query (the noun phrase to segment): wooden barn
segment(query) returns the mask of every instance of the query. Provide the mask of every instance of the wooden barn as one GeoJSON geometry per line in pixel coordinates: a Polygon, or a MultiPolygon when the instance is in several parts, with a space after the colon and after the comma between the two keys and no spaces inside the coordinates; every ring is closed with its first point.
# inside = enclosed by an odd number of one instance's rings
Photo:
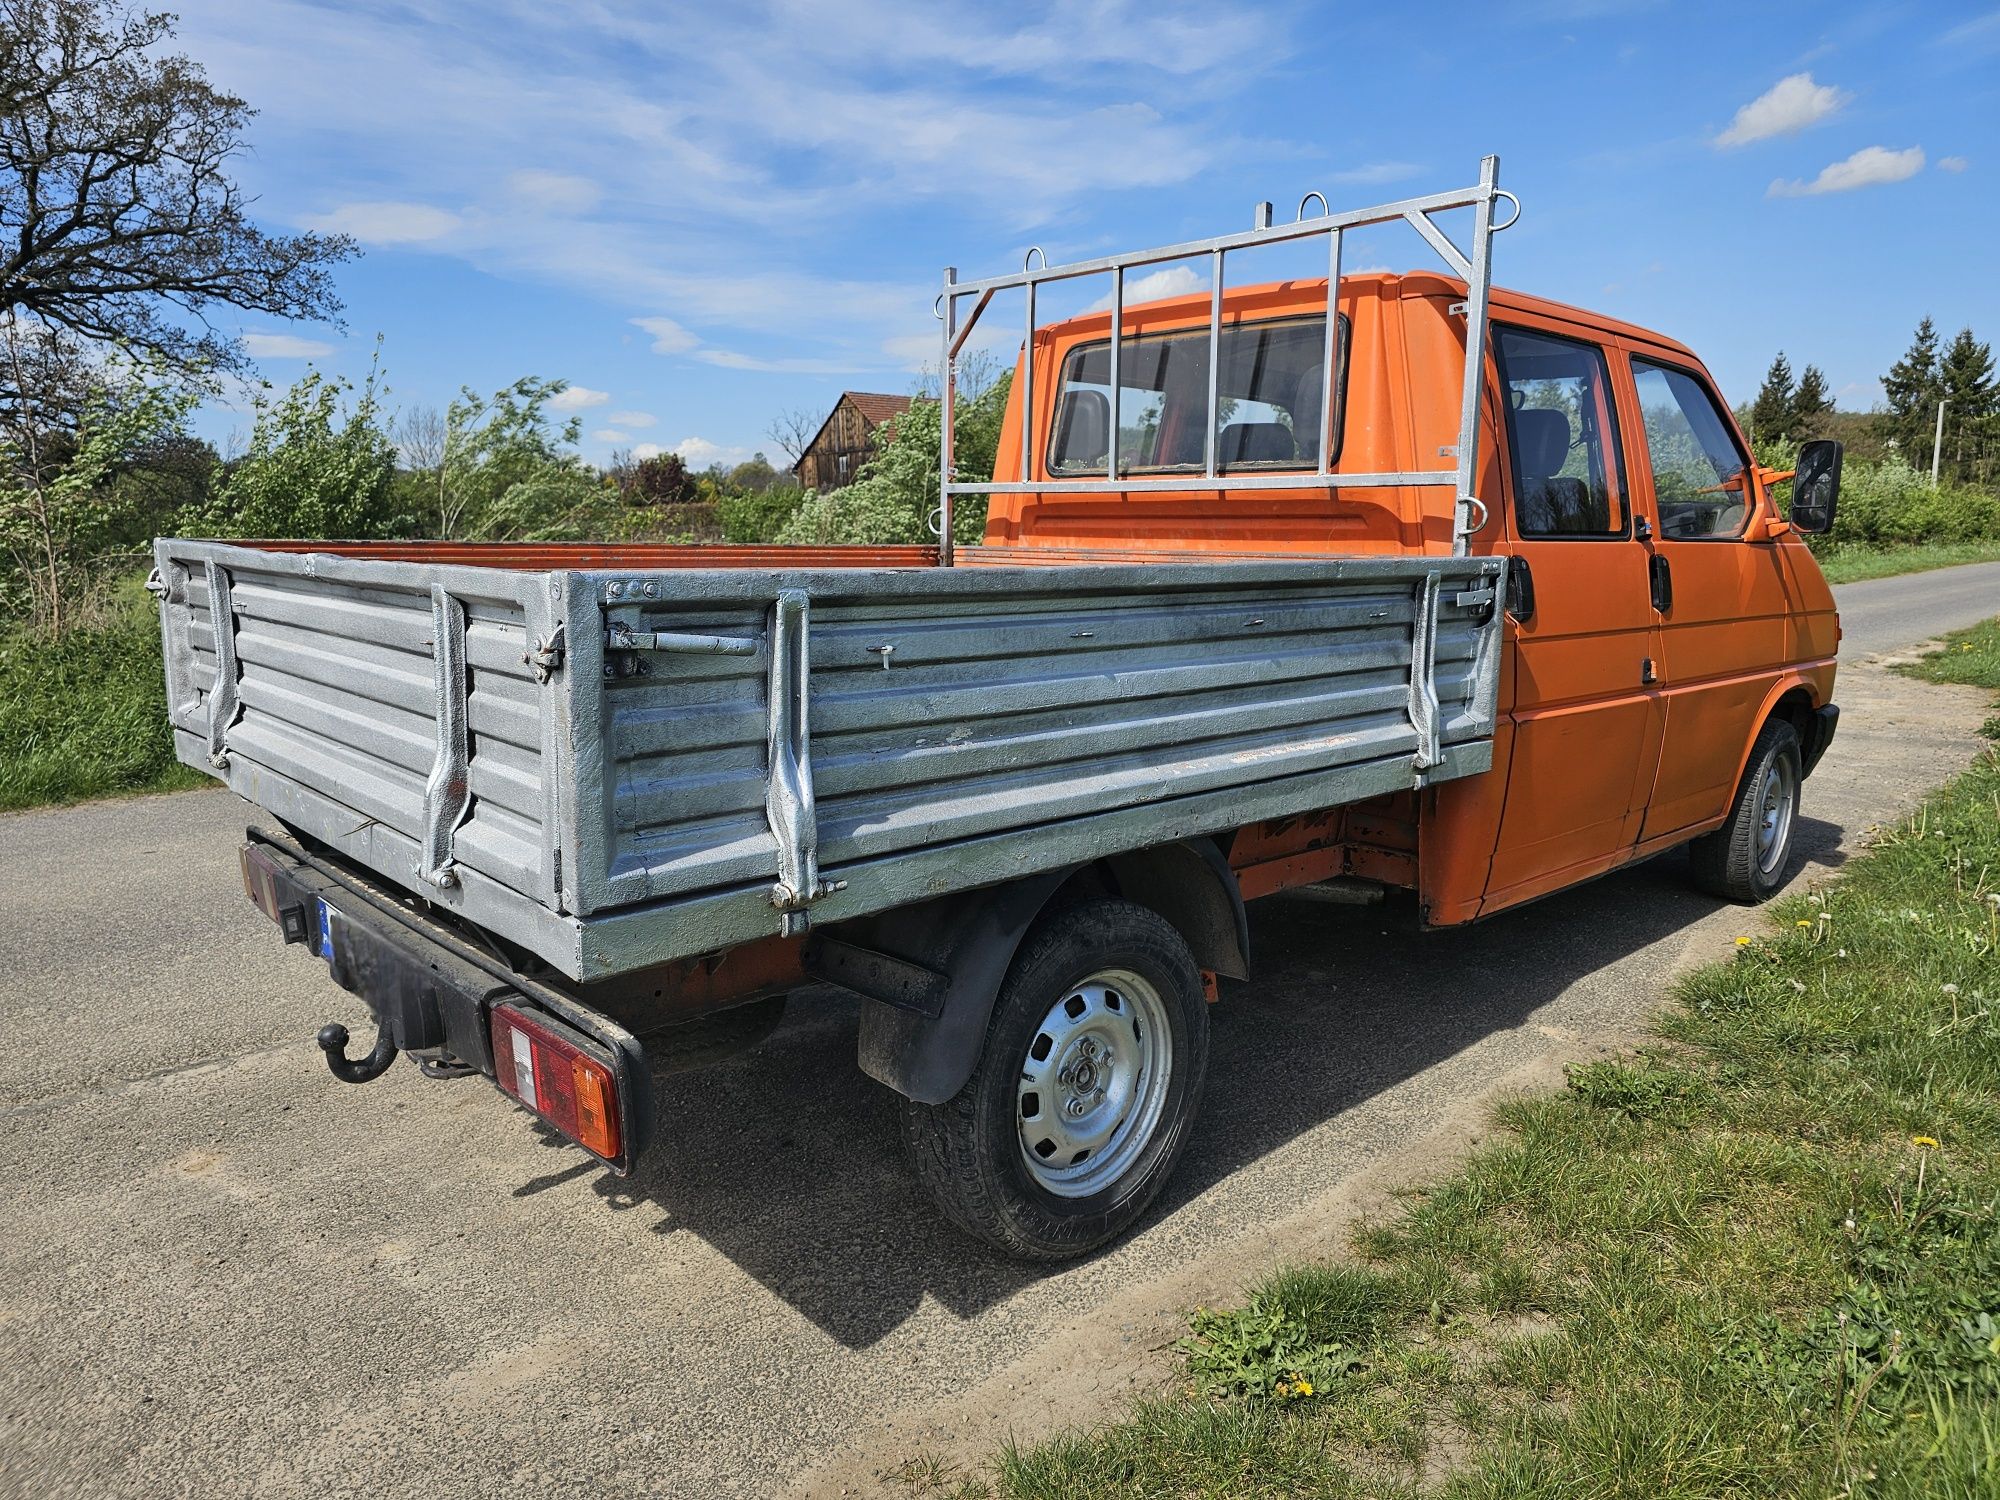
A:
{"type": "Polygon", "coordinates": [[[842,396],[792,469],[800,485],[808,491],[825,491],[841,487],[853,481],[863,464],[875,452],[877,430],[910,406],[910,396],[846,391],[842,396]]]}

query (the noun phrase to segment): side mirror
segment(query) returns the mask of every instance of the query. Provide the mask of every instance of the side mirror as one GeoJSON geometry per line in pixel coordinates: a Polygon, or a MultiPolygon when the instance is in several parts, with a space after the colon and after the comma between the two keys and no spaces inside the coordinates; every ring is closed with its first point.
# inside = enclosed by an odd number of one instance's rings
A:
{"type": "Polygon", "coordinates": [[[1794,476],[1790,521],[1800,532],[1825,534],[1833,527],[1840,484],[1844,449],[1841,443],[1831,440],[1815,440],[1802,445],[1794,476]]]}

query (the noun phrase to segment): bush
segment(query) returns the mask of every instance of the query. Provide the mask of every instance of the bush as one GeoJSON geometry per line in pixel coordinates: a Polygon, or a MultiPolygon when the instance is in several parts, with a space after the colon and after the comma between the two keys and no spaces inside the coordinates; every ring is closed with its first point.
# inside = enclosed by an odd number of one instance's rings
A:
{"type": "Polygon", "coordinates": [[[15,809],[137,790],[167,790],[203,784],[206,778],[176,763],[167,717],[158,616],[134,579],[127,582],[97,620],[79,623],[59,634],[21,628],[0,636],[0,809],[15,809]]]}
{"type": "Polygon", "coordinates": [[[761,490],[721,495],[715,505],[723,540],[733,544],[776,543],[806,497],[797,485],[774,485],[761,490]]]}
{"type": "MultiPolygon", "coordinates": [[[[1930,543],[1968,543],[2000,540],[2000,492],[1946,481],[1933,488],[1927,470],[1917,469],[1893,452],[1878,462],[1848,458],[1843,467],[1841,491],[1833,531],[1811,538],[1816,551],[1852,546],[1884,548],[1930,543]]],[[[1791,468],[1797,459],[1797,445],[1781,442],[1756,445],[1759,461],[1781,469],[1791,468]]],[[[1791,485],[1778,486],[1780,507],[1789,513],[1791,485]]]]}

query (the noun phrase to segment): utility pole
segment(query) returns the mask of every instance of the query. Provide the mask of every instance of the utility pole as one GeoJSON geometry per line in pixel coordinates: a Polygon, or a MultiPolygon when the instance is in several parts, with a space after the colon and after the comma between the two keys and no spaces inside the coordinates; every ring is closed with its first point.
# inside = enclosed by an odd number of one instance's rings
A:
{"type": "Polygon", "coordinates": [[[1941,399],[1938,405],[1938,413],[1934,438],[1933,461],[1931,471],[1931,484],[1934,489],[1938,484],[1942,434],[1945,409],[1949,401],[1941,399]]]}

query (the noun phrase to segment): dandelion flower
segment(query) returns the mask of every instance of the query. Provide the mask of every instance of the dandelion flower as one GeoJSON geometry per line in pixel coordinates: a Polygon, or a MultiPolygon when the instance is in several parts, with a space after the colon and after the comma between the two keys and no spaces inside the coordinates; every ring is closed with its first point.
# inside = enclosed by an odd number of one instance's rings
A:
{"type": "Polygon", "coordinates": [[[1740,947],[1746,947],[1751,944],[1752,938],[1748,936],[1739,936],[1735,938],[1735,946],[1740,947]]]}
{"type": "Polygon", "coordinates": [[[1911,1144],[1918,1149],[1941,1150],[1940,1142],[1936,1138],[1925,1135],[1912,1137],[1911,1144]]]}
{"type": "Polygon", "coordinates": [[[1798,928],[1809,928],[1813,926],[1813,922],[1809,919],[1798,919],[1795,924],[1798,928]]]}
{"type": "Polygon", "coordinates": [[[1947,996],[1957,996],[1959,993],[1959,987],[1954,983],[1946,982],[1941,987],[1941,993],[1947,996]]]}
{"type": "Polygon", "coordinates": [[[1314,1387],[1310,1381],[1301,1379],[1294,1386],[1295,1393],[1304,1396],[1311,1396],[1314,1392],[1314,1387]]]}

